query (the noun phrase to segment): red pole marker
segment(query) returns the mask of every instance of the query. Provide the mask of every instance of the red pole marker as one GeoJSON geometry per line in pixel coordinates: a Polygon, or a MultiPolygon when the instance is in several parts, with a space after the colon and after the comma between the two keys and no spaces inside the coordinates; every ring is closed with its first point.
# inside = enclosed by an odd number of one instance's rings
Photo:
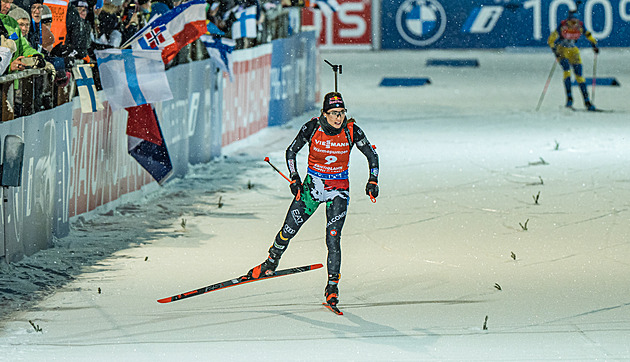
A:
{"type": "MultiPolygon", "coordinates": [[[[296,181],[291,180],[287,177],[271,163],[269,157],[265,157],[264,161],[265,161],[278,173],[285,179],[290,183],[294,183],[296,181]]],[[[300,190],[298,190],[298,194],[296,196],[296,200],[300,201],[300,190]]]]}

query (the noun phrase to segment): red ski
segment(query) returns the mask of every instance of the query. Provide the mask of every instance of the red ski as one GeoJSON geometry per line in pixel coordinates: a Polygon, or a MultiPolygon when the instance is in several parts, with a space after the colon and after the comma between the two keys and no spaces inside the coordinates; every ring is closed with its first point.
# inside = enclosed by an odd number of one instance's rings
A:
{"type": "Polygon", "coordinates": [[[268,276],[262,276],[258,278],[251,278],[246,275],[241,276],[237,278],[214,284],[201,288],[184,293],[156,300],[160,303],[167,303],[191,297],[226,288],[251,282],[259,281],[292,274],[318,269],[323,267],[322,263],[303,266],[288,269],[278,270],[272,275],[268,276]]]}
{"type": "Polygon", "coordinates": [[[324,303],[321,304],[323,305],[328,309],[334,313],[338,315],[343,315],[343,312],[339,310],[337,306],[336,305],[332,305],[324,302],[324,303]]]}

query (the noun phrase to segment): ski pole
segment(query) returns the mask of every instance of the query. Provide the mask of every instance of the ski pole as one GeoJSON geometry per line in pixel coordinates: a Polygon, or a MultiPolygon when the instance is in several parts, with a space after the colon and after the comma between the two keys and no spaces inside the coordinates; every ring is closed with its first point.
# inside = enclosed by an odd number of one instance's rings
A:
{"type": "MultiPolygon", "coordinates": [[[[291,180],[287,177],[278,169],[271,163],[269,157],[265,157],[264,161],[265,161],[279,174],[291,184],[295,182],[296,181],[291,180]]],[[[298,194],[296,196],[296,200],[300,201],[300,190],[298,190],[298,194]]]]}
{"type": "Polygon", "coordinates": [[[536,108],[536,111],[538,111],[542,103],[553,75],[558,62],[555,58],[554,61],[553,65],[551,69],[545,85],[538,102],[538,104],[536,108]]]}
{"type": "Polygon", "coordinates": [[[593,68],[592,88],[592,93],[591,102],[594,103],[595,99],[595,94],[596,78],[597,58],[598,53],[594,53],[593,68]]]}

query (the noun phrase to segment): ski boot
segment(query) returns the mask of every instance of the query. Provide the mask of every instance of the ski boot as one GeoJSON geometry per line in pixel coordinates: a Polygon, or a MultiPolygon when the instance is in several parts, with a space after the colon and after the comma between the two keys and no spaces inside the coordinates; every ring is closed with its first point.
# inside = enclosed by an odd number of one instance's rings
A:
{"type": "Polygon", "coordinates": [[[567,99],[567,101],[565,107],[568,108],[572,108],[573,104],[573,98],[569,96],[567,99]]]}
{"type": "Polygon", "coordinates": [[[596,111],[596,107],[589,101],[585,101],[585,107],[586,107],[588,111],[596,111]]]}
{"type": "Polygon", "coordinates": [[[338,304],[339,300],[338,299],[338,293],[339,295],[338,286],[340,275],[338,274],[330,274],[328,277],[328,283],[325,289],[324,295],[326,299],[326,303],[334,307],[338,304]]]}
{"type": "Polygon", "coordinates": [[[248,271],[247,276],[248,279],[256,279],[265,276],[270,276],[274,274],[277,267],[279,263],[279,257],[275,257],[270,253],[269,257],[261,264],[255,267],[248,271]]]}

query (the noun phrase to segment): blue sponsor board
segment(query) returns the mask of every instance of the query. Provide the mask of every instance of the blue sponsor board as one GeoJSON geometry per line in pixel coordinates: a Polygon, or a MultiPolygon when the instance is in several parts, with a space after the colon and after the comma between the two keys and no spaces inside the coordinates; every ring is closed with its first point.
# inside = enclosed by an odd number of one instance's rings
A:
{"type": "MultiPolygon", "coordinates": [[[[577,9],[579,18],[598,41],[600,46],[630,47],[630,0],[588,0],[584,1],[562,0],[528,0],[524,1],[510,0],[503,1],[485,0],[479,1],[463,0],[395,0],[382,2],[381,16],[382,30],[382,49],[468,48],[491,48],[547,46],[547,39],[549,35],[567,15],[570,9],[577,9]]],[[[578,45],[585,46],[589,44],[583,36],[578,45]]]]}
{"type": "Polygon", "coordinates": [[[479,61],[476,59],[429,59],[425,62],[427,66],[437,66],[458,67],[479,67],[479,61]]]}
{"type": "Polygon", "coordinates": [[[270,127],[284,124],[293,118],[315,108],[316,81],[316,62],[318,58],[316,46],[316,36],[314,31],[300,33],[289,38],[272,41],[273,48],[272,52],[270,80],[271,84],[268,123],[270,127]]]}
{"type": "Polygon", "coordinates": [[[430,78],[391,78],[387,77],[383,78],[379,86],[384,87],[403,87],[422,86],[427,84],[431,84],[430,78]]]}

